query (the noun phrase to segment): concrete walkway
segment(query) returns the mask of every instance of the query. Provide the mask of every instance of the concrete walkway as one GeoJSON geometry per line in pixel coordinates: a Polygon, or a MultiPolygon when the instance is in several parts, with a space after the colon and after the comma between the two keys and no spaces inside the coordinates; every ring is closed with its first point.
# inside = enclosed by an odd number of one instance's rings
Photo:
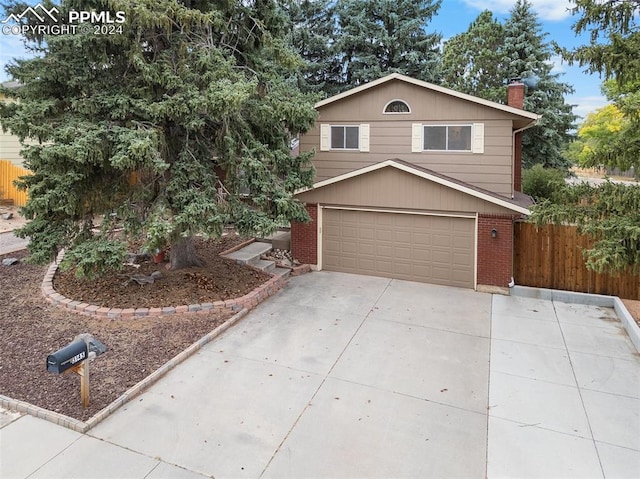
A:
{"type": "Polygon", "coordinates": [[[24,239],[16,237],[12,232],[8,232],[4,233],[0,233],[0,255],[6,254],[25,249],[28,243],[28,239],[24,239]]]}
{"type": "Polygon", "coordinates": [[[481,478],[640,477],[640,358],[610,309],[515,297],[494,296],[467,290],[347,274],[320,272],[294,278],[284,290],[250,313],[239,324],[177,368],[149,390],[84,435],[27,416],[8,418],[0,432],[0,477],[39,478],[59,477],[182,478],[481,478]]]}

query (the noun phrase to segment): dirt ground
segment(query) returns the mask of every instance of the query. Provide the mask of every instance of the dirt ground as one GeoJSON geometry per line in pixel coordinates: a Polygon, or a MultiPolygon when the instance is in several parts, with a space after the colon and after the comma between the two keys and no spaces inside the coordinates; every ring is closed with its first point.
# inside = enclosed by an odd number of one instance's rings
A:
{"type": "MultiPolygon", "coordinates": [[[[82,420],[87,420],[145,377],[230,317],[230,313],[214,313],[206,315],[186,315],[136,319],[93,319],[51,306],[42,297],[40,285],[47,267],[30,265],[22,262],[12,266],[0,266],[0,289],[2,293],[0,312],[0,394],[23,401],[82,420]],[[90,333],[108,347],[107,352],[91,362],[91,405],[84,411],[80,403],[78,375],[72,373],[59,375],[46,370],[46,356],[70,343],[79,333],[90,333]]],[[[196,298],[212,299],[226,295],[240,296],[252,290],[255,285],[268,278],[236,263],[212,261],[209,256],[225,249],[236,239],[210,244],[202,249],[209,261],[209,267],[225,266],[214,273],[201,267],[192,278],[182,272],[182,282],[174,297],[167,281],[159,280],[156,292],[134,284],[126,287],[136,292],[141,301],[153,298],[171,298],[170,304],[185,302],[189,288],[196,292],[196,298]]],[[[103,290],[87,287],[77,289],[85,295],[92,291],[96,298],[113,296],[113,290],[108,294],[109,286],[102,285],[103,290]]],[[[23,251],[0,257],[0,261],[8,256],[22,258],[27,254],[23,251]]],[[[114,287],[119,287],[123,279],[119,278],[114,287]]]]}
{"type": "Polygon", "coordinates": [[[629,312],[638,324],[640,328],[640,301],[623,299],[622,301],[629,312]]]}
{"type": "Polygon", "coordinates": [[[19,214],[19,208],[14,206],[4,206],[0,205],[0,233],[11,231],[15,229],[24,225],[27,221],[19,214]],[[10,214],[13,216],[9,219],[5,220],[1,217],[5,214],[10,214]]]}

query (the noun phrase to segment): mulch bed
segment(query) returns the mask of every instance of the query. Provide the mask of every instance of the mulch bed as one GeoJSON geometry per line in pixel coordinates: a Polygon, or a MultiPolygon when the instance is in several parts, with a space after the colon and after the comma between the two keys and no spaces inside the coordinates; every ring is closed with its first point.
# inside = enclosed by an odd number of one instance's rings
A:
{"type": "MultiPolygon", "coordinates": [[[[0,394],[81,420],[87,420],[173,357],[231,317],[231,313],[225,312],[128,319],[94,319],[52,306],[44,300],[39,288],[47,267],[30,265],[22,261],[14,266],[0,266],[0,289],[3,293],[0,311],[0,394]],[[91,404],[86,410],[81,407],[79,394],[79,376],[73,373],[57,375],[46,370],[46,356],[71,342],[76,335],[89,332],[108,347],[108,351],[91,363],[91,404]]],[[[271,277],[218,257],[218,253],[241,241],[238,237],[221,240],[199,244],[198,252],[207,262],[206,267],[178,272],[163,271],[163,279],[153,284],[141,286],[134,283],[124,287],[121,276],[95,282],[79,282],[70,275],[58,278],[55,284],[65,296],[101,305],[116,307],[156,305],[165,306],[232,298],[246,294],[271,277]]],[[[25,258],[25,251],[1,256],[0,261],[7,257],[25,258]]],[[[157,265],[142,265],[140,269],[146,268],[157,269],[157,265]]]]}
{"type": "Polygon", "coordinates": [[[144,308],[187,305],[230,299],[244,295],[270,279],[270,275],[248,267],[240,267],[232,260],[223,258],[218,254],[238,244],[244,240],[232,233],[214,241],[203,241],[196,238],[196,250],[200,258],[205,261],[205,266],[173,271],[166,268],[167,263],[154,264],[151,260],[142,262],[139,268],[128,266],[122,272],[91,281],[76,278],[74,270],[58,271],[53,282],[54,287],[58,293],[75,300],[103,307],[128,308],[144,308]],[[152,284],[140,285],[129,279],[134,275],[150,275],[156,271],[161,273],[161,278],[152,284]]]}

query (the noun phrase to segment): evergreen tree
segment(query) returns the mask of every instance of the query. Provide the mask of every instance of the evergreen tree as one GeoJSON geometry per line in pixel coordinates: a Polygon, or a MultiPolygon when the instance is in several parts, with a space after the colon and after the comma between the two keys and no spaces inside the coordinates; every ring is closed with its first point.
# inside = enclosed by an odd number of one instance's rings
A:
{"type": "Polygon", "coordinates": [[[568,160],[564,158],[562,152],[570,138],[569,132],[572,128],[576,117],[572,112],[572,106],[565,102],[564,95],[572,93],[574,89],[569,85],[559,81],[559,74],[551,74],[551,46],[544,41],[546,34],[542,33],[541,25],[528,0],[518,0],[505,24],[505,40],[502,50],[502,54],[506,77],[511,78],[529,77],[538,79],[536,88],[529,88],[524,101],[525,110],[540,114],[542,118],[538,125],[524,132],[523,137],[523,165],[526,169],[537,163],[556,168],[565,168],[569,166],[568,160]]]}
{"type": "MultiPolygon", "coordinates": [[[[126,19],[123,34],[95,35],[91,32],[44,37],[42,57],[14,62],[7,70],[22,86],[2,92],[16,101],[1,105],[0,118],[3,127],[22,138],[36,138],[40,144],[25,147],[23,155],[33,175],[23,178],[21,185],[29,190],[29,200],[23,212],[30,221],[18,234],[29,237],[32,260],[46,262],[61,248],[67,248],[66,261],[79,265],[78,272],[86,274],[121,264],[123,246],[112,237],[114,227],[123,227],[126,235],[145,239],[148,250],[170,246],[172,268],[201,264],[195,253],[193,238],[198,232],[213,237],[220,235],[225,225],[234,224],[241,233],[268,232],[289,220],[306,220],[305,209],[291,194],[298,188],[311,185],[313,175],[308,156],[290,157],[290,138],[310,128],[316,115],[311,102],[285,75],[299,64],[299,57],[285,47],[285,18],[274,0],[257,0],[245,2],[190,0],[96,0],[89,2],[64,1],[58,10],[64,19],[68,10],[125,11],[126,19]],[[105,215],[99,233],[95,233],[93,219],[98,215],[105,215]]],[[[14,5],[13,11],[21,11],[22,5],[14,5]]]]}
{"type": "Polygon", "coordinates": [[[335,54],[334,41],[336,34],[335,2],[331,0],[293,0],[284,4],[289,16],[290,26],[289,42],[306,63],[300,73],[301,80],[300,85],[304,90],[321,91],[328,95],[336,93],[335,87],[340,83],[341,73],[339,62],[335,54]]]}
{"type": "Polygon", "coordinates": [[[441,0],[343,0],[337,2],[337,16],[339,24],[339,31],[335,46],[344,75],[340,88],[345,90],[376,79],[393,72],[398,72],[424,81],[439,82],[440,72],[438,45],[442,36],[436,33],[426,33],[427,26],[440,7],[441,0]]]}
{"type": "Polygon", "coordinates": [[[502,60],[502,49],[505,39],[504,29],[501,23],[494,18],[492,12],[485,10],[470,25],[467,31],[451,38],[445,42],[443,50],[442,63],[443,74],[442,79],[443,86],[465,93],[481,97],[489,100],[503,103],[506,97],[505,76],[505,70],[502,60]]]}

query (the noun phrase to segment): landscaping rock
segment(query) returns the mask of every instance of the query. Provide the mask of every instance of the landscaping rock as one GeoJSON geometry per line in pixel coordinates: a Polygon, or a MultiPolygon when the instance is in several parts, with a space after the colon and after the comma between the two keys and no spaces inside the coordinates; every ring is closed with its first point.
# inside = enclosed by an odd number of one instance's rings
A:
{"type": "Polygon", "coordinates": [[[2,260],[2,265],[5,266],[11,266],[16,264],[19,263],[19,259],[15,258],[6,258],[2,260]]]}

